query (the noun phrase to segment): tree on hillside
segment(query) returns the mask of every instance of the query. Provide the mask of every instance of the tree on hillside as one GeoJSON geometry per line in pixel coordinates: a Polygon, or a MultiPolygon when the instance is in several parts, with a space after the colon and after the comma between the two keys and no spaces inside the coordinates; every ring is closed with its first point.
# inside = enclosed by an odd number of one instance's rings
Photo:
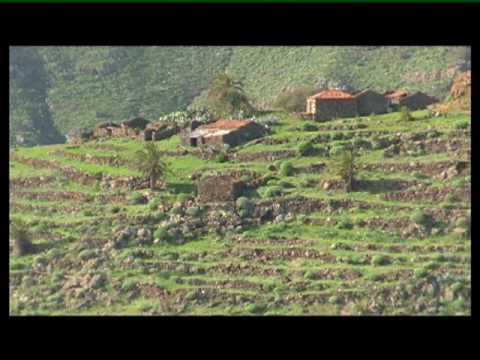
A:
{"type": "Polygon", "coordinates": [[[28,254],[32,252],[33,248],[31,241],[31,235],[29,231],[28,232],[28,227],[26,223],[20,219],[15,219],[10,221],[10,234],[14,241],[14,245],[15,251],[18,256],[23,256],[28,254]]]}
{"type": "Polygon", "coordinates": [[[167,167],[165,163],[161,160],[161,154],[159,150],[153,142],[146,142],[144,148],[136,152],[134,158],[135,163],[138,170],[145,176],[149,178],[150,183],[150,187],[153,191],[157,180],[165,176],[167,171],[167,167]]]}
{"type": "Polygon", "coordinates": [[[357,165],[355,161],[355,157],[354,150],[353,146],[349,146],[345,148],[345,149],[336,160],[337,170],[337,175],[344,181],[345,185],[346,192],[350,192],[354,190],[355,184],[355,176],[357,169],[357,165]]]}
{"type": "Polygon", "coordinates": [[[277,98],[274,104],[275,107],[282,109],[289,112],[300,112],[305,111],[306,105],[306,99],[315,93],[315,88],[311,86],[298,86],[286,91],[282,92],[277,98]]]}
{"type": "Polygon", "coordinates": [[[224,73],[218,76],[212,83],[207,95],[207,103],[209,108],[218,116],[233,116],[242,111],[247,116],[251,115],[256,111],[250,103],[244,91],[242,82],[236,80],[224,73]]]}

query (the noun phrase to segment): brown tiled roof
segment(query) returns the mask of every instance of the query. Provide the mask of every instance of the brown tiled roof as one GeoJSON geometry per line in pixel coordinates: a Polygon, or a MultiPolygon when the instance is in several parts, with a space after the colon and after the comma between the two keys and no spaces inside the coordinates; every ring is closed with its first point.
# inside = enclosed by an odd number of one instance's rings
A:
{"type": "Polygon", "coordinates": [[[406,97],[410,94],[408,92],[404,91],[395,91],[393,92],[387,92],[385,95],[386,97],[391,99],[394,98],[399,98],[406,97]]]}
{"type": "Polygon", "coordinates": [[[254,122],[250,120],[230,120],[220,119],[216,121],[216,122],[204,125],[201,126],[202,129],[214,129],[229,130],[238,129],[246,126],[254,122]]]}
{"type": "Polygon", "coordinates": [[[314,95],[313,95],[309,98],[320,99],[330,99],[334,100],[347,99],[353,99],[352,95],[343,91],[337,90],[329,90],[327,91],[323,91],[314,95]]]}

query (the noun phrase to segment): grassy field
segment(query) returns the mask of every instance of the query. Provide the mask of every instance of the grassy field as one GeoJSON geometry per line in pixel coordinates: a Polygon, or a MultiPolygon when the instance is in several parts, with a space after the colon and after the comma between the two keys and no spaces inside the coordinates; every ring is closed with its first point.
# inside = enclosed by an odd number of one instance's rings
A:
{"type": "Polygon", "coordinates": [[[470,116],[454,115],[447,118],[429,118],[424,111],[413,112],[414,121],[400,122],[398,113],[355,119],[342,119],[316,124],[316,129],[305,132],[304,121],[287,114],[274,114],[278,121],[271,134],[260,141],[234,149],[238,156],[254,156],[247,161],[231,159],[225,162],[201,159],[192,153],[182,155],[178,136],[157,143],[162,150],[180,154],[164,157],[170,169],[164,190],[133,192],[123,188],[104,190],[98,184],[86,185],[63,177],[47,165],[52,162],[89,174],[107,174],[115,178],[139,176],[131,162],[133,153],[143,144],[132,140],[112,140],[87,143],[78,147],[59,145],[17,149],[10,163],[10,217],[24,219],[33,235],[34,253],[17,257],[10,239],[10,313],[16,315],[305,315],[469,315],[471,303],[471,258],[470,235],[460,232],[470,217],[470,167],[444,179],[438,177],[456,161],[470,162],[470,116]],[[196,203],[194,173],[225,172],[240,169],[254,171],[265,180],[262,185],[247,194],[254,209],[242,215],[234,205],[196,203]],[[339,182],[333,167],[335,149],[351,141],[359,144],[358,171],[359,188],[350,194],[334,187],[326,189],[325,182],[339,182]],[[116,157],[126,161],[124,166],[94,164],[91,158],[116,157]],[[275,212],[286,204],[284,213],[261,220],[255,211],[268,206],[275,212]],[[260,154],[290,150],[287,158],[266,162],[260,154]],[[298,145],[311,141],[318,153],[301,157],[298,145]],[[378,145],[385,141],[395,143],[398,136],[401,151],[388,156],[388,145],[378,145]],[[149,200],[144,203],[136,202],[132,193],[143,193],[149,200]],[[282,172],[284,162],[290,162],[294,169],[289,175],[282,172]],[[43,160],[42,166],[31,167],[25,159],[43,160]],[[88,155],[83,162],[64,154],[88,155]],[[138,230],[152,234],[151,239],[144,241],[138,230]],[[430,216],[429,226],[419,217],[418,213],[430,216]],[[309,171],[318,163],[323,163],[321,170],[309,171]],[[125,240],[121,246],[114,242],[123,236],[125,240]],[[167,230],[177,235],[165,236],[167,230]]]}

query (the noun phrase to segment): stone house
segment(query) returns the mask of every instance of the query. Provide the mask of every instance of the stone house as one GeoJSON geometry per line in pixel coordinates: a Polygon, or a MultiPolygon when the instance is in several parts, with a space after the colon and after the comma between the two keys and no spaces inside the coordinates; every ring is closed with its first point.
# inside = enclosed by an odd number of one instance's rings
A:
{"type": "Polygon", "coordinates": [[[147,125],[144,131],[144,139],[147,141],[155,141],[165,139],[177,134],[179,130],[178,126],[174,123],[169,123],[157,122],[155,123],[151,123],[147,125]]]}
{"type": "Polygon", "coordinates": [[[197,196],[199,201],[204,203],[209,202],[223,202],[234,201],[241,196],[245,189],[245,183],[230,175],[212,175],[200,179],[197,183],[197,196]]]}
{"type": "Polygon", "coordinates": [[[120,125],[117,124],[112,122],[105,122],[96,126],[93,131],[93,135],[95,138],[110,137],[114,136],[114,134],[120,130],[120,125]]]}
{"type": "Polygon", "coordinates": [[[424,109],[428,106],[433,104],[437,102],[436,99],[424,93],[420,92],[416,92],[412,94],[405,91],[390,91],[384,94],[390,106],[397,108],[405,106],[411,110],[415,110],[424,109]]]}
{"type": "Polygon", "coordinates": [[[265,133],[265,129],[260,125],[251,120],[229,120],[221,119],[213,123],[199,126],[192,130],[187,129],[181,133],[181,143],[185,146],[222,148],[226,145],[233,147],[250,140],[263,136],[265,133]]]}
{"type": "Polygon", "coordinates": [[[368,89],[352,94],[356,100],[357,104],[357,109],[358,115],[363,116],[367,116],[373,114],[383,114],[387,112],[388,102],[384,95],[369,89],[368,89]]]}
{"type": "Polygon", "coordinates": [[[313,120],[320,121],[324,121],[337,118],[342,118],[355,117],[357,114],[357,103],[355,98],[350,94],[346,92],[338,90],[330,90],[326,91],[323,91],[307,98],[307,105],[306,112],[311,114],[313,120]]]}
{"type": "Polygon", "coordinates": [[[404,98],[408,97],[410,95],[409,93],[405,91],[398,90],[396,91],[388,91],[384,93],[386,100],[387,98],[388,105],[393,105],[391,106],[398,105],[400,101],[404,98]]]}
{"type": "Polygon", "coordinates": [[[66,138],[67,138],[67,143],[74,145],[77,145],[92,139],[94,135],[94,131],[90,130],[82,129],[77,129],[79,130],[74,130],[70,132],[69,133],[66,138]]]}
{"type": "Polygon", "coordinates": [[[405,106],[411,110],[416,110],[428,108],[426,107],[437,102],[438,101],[434,98],[424,93],[420,92],[416,92],[416,93],[410,95],[399,100],[399,106],[405,106]]]}
{"type": "Polygon", "coordinates": [[[117,136],[133,138],[138,139],[145,140],[145,135],[144,131],[146,127],[149,123],[149,121],[141,117],[137,117],[123,122],[121,124],[121,128],[117,135],[117,136]]]}

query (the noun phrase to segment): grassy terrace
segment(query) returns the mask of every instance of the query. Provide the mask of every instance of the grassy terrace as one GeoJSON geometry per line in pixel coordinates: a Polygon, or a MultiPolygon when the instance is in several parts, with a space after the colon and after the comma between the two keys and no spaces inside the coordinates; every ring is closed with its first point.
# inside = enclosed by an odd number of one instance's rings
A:
{"type": "MultiPolygon", "coordinates": [[[[296,173],[287,177],[277,170],[269,170],[269,162],[222,162],[201,159],[190,154],[164,158],[171,171],[167,177],[167,189],[158,193],[157,200],[167,205],[175,205],[187,196],[194,197],[195,188],[191,174],[247,169],[272,178],[266,184],[250,194],[252,202],[277,198],[269,193],[272,187],[280,187],[285,196],[327,200],[351,200],[354,207],[297,214],[292,217],[239,228],[234,227],[222,234],[207,232],[192,238],[181,219],[188,215],[174,215],[174,210],[164,213],[152,204],[134,204],[125,189],[105,191],[63,179],[41,186],[14,188],[10,192],[11,216],[25,220],[33,234],[35,253],[25,256],[10,255],[10,307],[13,314],[119,314],[255,315],[362,314],[468,314],[470,298],[470,238],[456,235],[453,229],[460,218],[469,216],[470,203],[453,198],[442,201],[387,201],[382,196],[395,191],[381,188],[348,193],[322,188],[323,181],[337,179],[331,156],[297,156],[273,163],[278,168],[283,161],[290,161],[297,170],[322,162],[326,165],[323,171],[314,174],[296,173]],[[160,242],[141,244],[131,237],[125,246],[113,249],[106,247],[125,227],[143,228],[153,232],[163,228],[165,219],[179,221],[175,226],[186,238],[184,243],[160,242]],[[383,228],[399,219],[413,225],[412,214],[418,211],[443,211],[446,217],[445,232],[427,234],[422,238],[401,236],[404,228],[383,228]],[[441,283],[442,294],[436,297],[428,292],[428,283],[433,276],[441,283]],[[93,285],[70,285],[72,279],[79,278],[90,284],[94,275],[104,276],[103,282],[93,285]],[[393,307],[380,296],[379,288],[395,295],[397,303],[393,307]],[[124,195],[126,199],[119,202],[98,201],[100,195],[124,195]],[[47,194],[67,193],[65,198],[32,198],[36,193],[47,194]],[[93,201],[84,201],[74,195],[92,196],[93,201]],[[369,204],[370,208],[360,211],[359,204],[369,204]],[[359,226],[363,222],[370,222],[369,226],[359,226]],[[382,306],[373,306],[372,299],[382,306]]],[[[338,120],[317,124],[318,131],[302,131],[304,121],[285,114],[278,115],[280,121],[268,138],[276,140],[289,139],[288,143],[276,145],[248,144],[236,149],[240,153],[270,152],[280,150],[296,150],[300,143],[325,133],[361,134],[368,131],[384,131],[386,136],[407,132],[438,131],[442,139],[450,139],[459,122],[471,122],[465,115],[442,118],[422,119],[426,112],[414,112],[416,121],[401,124],[396,113],[356,120],[338,120]],[[359,123],[366,124],[365,128],[352,130],[328,130],[333,126],[347,126],[359,123]]],[[[117,139],[75,146],[61,145],[17,149],[17,154],[26,158],[53,160],[89,174],[101,172],[117,177],[139,175],[133,168],[97,165],[61,156],[60,152],[131,160],[134,152],[143,147],[141,142],[117,139]]],[[[471,184],[469,174],[461,174],[445,181],[402,171],[385,172],[360,170],[357,178],[374,182],[407,181],[425,184],[428,189],[462,189],[471,184]]],[[[359,164],[408,164],[413,161],[427,164],[458,159],[456,153],[427,153],[423,155],[385,158],[382,150],[363,150],[358,158],[359,164]]],[[[48,169],[33,168],[15,161],[10,161],[10,179],[59,175],[48,169]]],[[[181,148],[178,135],[156,143],[164,151],[175,151],[181,148]]],[[[219,221],[230,214],[214,214],[219,221]]],[[[332,140],[317,146],[339,142],[332,140]]]]}

